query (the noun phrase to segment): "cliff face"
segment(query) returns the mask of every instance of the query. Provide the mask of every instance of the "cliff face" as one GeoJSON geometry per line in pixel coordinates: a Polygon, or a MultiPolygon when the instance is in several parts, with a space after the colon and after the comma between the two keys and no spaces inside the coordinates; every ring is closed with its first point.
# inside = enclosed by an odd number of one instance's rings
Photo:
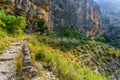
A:
{"type": "Polygon", "coordinates": [[[100,32],[101,30],[101,18],[99,8],[96,3],[92,0],[74,0],[76,1],[72,0],[62,0],[60,1],[54,0],[50,2],[52,3],[51,7],[51,20],[53,24],[52,23],[53,27],[54,25],[53,30],[56,30],[62,27],[70,27],[74,29],[75,31],[83,33],[87,35],[88,36],[96,36],[100,34],[99,30],[100,32]]]}
{"type": "Polygon", "coordinates": [[[35,22],[40,19],[45,19],[46,23],[49,27],[50,30],[57,31],[61,28],[64,27],[73,28],[75,31],[86,34],[87,36],[91,36],[92,37],[100,35],[103,31],[101,25],[101,14],[99,8],[96,3],[92,0],[59,0],[1,0],[0,3],[1,8],[6,10],[7,13],[19,15],[25,16],[27,20],[28,25],[27,27],[33,31],[35,27],[36,23],[35,22]]]}

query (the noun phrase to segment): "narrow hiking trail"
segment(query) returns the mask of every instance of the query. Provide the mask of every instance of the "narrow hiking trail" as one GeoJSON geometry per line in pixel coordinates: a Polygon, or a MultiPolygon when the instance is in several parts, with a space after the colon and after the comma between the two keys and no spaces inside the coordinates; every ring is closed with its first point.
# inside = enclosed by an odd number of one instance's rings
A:
{"type": "Polygon", "coordinates": [[[24,44],[22,42],[19,42],[11,44],[10,48],[7,50],[3,51],[3,53],[4,54],[0,55],[0,80],[16,80],[16,75],[15,68],[16,70],[15,58],[17,58],[18,57],[20,53],[22,48],[22,44],[24,44]]]}
{"type": "Polygon", "coordinates": [[[23,64],[22,71],[23,73],[21,77],[21,80],[24,80],[25,76],[28,76],[32,78],[29,80],[59,80],[54,74],[46,69],[43,69],[43,65],[39,62],[35,62],[38,64],[34,64],[39,68],[37,69],[35,69],[32,63],[30,56],[30,52],[28,46],[27,48],[27,44],[26,41],[18,41],[20,42],[12,43],[11,46],[6,50],[4,50],[2,55],[0,55],[0,80],[18,80],[18,78],[16,74],[16,58],[18,58],[21,54],[23,55],[22,60],[23,64]],[[42,76],[39,77],[37,73],[38,71],[41,72],[42,76]]]}

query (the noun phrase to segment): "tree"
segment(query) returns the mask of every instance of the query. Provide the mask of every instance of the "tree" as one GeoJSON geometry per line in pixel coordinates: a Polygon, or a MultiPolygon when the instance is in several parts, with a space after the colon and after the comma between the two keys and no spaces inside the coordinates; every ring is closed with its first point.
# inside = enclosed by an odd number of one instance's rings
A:
{"type": "Polygon", "coordinates": [[[0,25],[2,26],[3,30],[5,30],[9,33],[18,33],[18,34],[22,32],[23,32],[24,27],[25,29],[26,23],[25,18],[21,16],[16,17],[12,15],[6,15],[4,11],[2,9],[0,12],[0,25]]]}
{"type": "Polygon", "coordinates": [[[39,34],[43,34],[47,32],[48,30],[48,28],[45,24],[45,20],[42,19],[37,22],[37,27],[38,27],[37,31],[41,33],[39,34]]]}

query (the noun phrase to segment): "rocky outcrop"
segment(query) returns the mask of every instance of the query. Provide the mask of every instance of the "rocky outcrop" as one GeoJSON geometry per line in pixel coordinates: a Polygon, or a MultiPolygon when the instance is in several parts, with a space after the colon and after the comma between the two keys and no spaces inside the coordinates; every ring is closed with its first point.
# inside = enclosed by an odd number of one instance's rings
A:
{"type": "Polygon", "coordinates": [[[49,29],[54,31],[58,31],[61,28],[65,27],[69,28],[73,28],[75,31],[86,34],[87,36],[91,36],[92,37],[100,35],[104,31],[101,26],[101,14],[98,5],[92,0],[75,0],[77,1],[71,0],[59,0],[61,1],[55,0],[1,0],[0,3],[1,8],[4,8],[8,13],[12,14],[25,16],[27,19],[27,23],[28,23],[27,27],[28,27],[30,31],[35,31],[34,28],[35,30],[36,21],[40,19],[44,19],[46,21],[46,25],[49,26],[49,29]]]}

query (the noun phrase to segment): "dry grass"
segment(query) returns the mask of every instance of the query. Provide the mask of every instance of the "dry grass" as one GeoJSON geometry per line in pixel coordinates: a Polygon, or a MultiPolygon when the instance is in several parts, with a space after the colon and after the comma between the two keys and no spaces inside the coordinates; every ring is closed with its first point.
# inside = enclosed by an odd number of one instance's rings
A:
{"type": "Polygon", "coordinates": [[[22,62],[22,54],[20,54],[16,59],[16,74],[18,78],[18,80],[19,80],[19,76],[20,78],[22,74],[22,65],[23,67],[22,62]]]}

